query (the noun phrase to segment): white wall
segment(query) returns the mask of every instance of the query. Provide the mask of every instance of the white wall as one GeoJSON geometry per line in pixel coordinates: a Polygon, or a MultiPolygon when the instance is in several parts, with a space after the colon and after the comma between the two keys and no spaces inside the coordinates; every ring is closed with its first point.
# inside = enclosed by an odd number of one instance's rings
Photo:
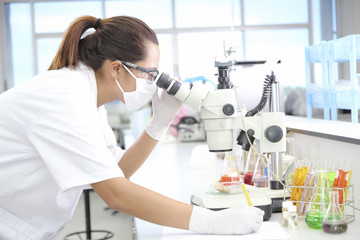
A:
{"type": "Polygon", "coordinates": [[[342,37],[351,34],[360,34],[360,14],[359,16],[360,8],[360,1],[358,0],[337,0],[337,19],[338,37],[342,37]]]}
{"type": "MultiPolygon", "coordinates": [[[[360,0],[337,0],[337,39],[348,35],[355,34],[360,34],[360,14],[359,16],[360,8],[360,0]]],[[[340,73],[342,79],[350,79],[350,75],[348,70],[349,68],[349,63],[344,63],[339,65],[339,69],[340,73]]],[[[357,62],[357,69],[360,69],[360,62],[357,62]]]]}

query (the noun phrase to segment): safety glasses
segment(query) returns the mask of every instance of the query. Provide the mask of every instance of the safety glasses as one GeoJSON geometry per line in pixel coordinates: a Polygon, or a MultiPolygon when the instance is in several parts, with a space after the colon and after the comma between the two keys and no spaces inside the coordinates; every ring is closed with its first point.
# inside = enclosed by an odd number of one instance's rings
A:
{"type": "Polygon", "coordinates": [[[143,74],[143,78],[152,82],[154,82],[159,74],[159,71],[157,69],[145,68],[144,68],[132,63],[119,60],[124,65],[138,70],[142,72],[143,74]]]}
{"type": "Polygon", "coordinates": [[[109,58],[101,55],[96,55],[99,57],[105,59],[109,59],[115,61],[119,61],[124,65],[128,67],[136,69],[142,72],[142,78],[143,78],[149,81],[149,83],[153,83],[156,79],[159,74],[159,72],[157,69],[147,68],[142,67],[132,63],[128,62],[122,60],[109,58]]]}

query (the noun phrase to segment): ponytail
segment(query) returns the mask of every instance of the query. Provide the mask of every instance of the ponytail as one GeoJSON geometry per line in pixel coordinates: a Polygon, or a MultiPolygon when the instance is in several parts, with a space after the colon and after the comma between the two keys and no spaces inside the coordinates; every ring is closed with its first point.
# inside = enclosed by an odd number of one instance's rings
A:
{"type": "Polygon", "coordinates": [[[147,51],[146,46],[149,41],[158,45],[158,40],[154,31],[141,20],[133,17],[125,16],[120,16],[104,19],[100,19],[90,16],[83,16],[74,21],[67,30],[55,57],[50,65],[49,70],[53,70],[60,69],[64,67],[75,68],[78,66],[79,60],[93,69],[96,70],[100,68],[105,60],[103,59],[116,59],[135,63],[138,61],[145,59],[147,51]],[[83,33],[90,28],[95,28],[95,32],[81,39],[83,33]]]}
{"type": "Polygon", "coordinates": [[[59,48],[48,70],[53,70],[60,69],[66,67],[74,68],[78,66],[79,58],[79,45],[80,39],[84,32],[90,28],[94,27],[96,23],[99,24],[97,18],[90,16],[83,16],[74,21],[67,30],[59,48]]]}

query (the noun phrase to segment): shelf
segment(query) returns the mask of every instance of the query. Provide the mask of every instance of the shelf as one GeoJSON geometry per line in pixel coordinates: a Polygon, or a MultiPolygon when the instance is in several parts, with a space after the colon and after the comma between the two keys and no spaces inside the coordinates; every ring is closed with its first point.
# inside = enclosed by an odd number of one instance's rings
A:
{"type": "Polygon", "coordinates": [[[351,110],[351,121],[355,123],[359,122],[358,112],[360,108],[360,86],[357,71],[357,61],[360,61],[360,35],[350,35],[345,37],[326,42],[324,41],[319,44],[311,46],[305,48],[306,78],[306,89],[307,117],[312,119],[312,108],[319,108],[324,110],[324,119],[329,120],[337,120],[337,113],[338,109],[342,109],[351,110]],[[337,85],[340,81],[338,66],[338,64],[344,62],[349,62],[349,67],[344,70],[350,75],[349,83],[345,89],[339,90],[337,85]],[[321,63],[321,72],[314,73],[315,65],[321,63]],[[317,85],[314,84],[317,76],[318,79],[321,75],[321,83],[317,85]]]}

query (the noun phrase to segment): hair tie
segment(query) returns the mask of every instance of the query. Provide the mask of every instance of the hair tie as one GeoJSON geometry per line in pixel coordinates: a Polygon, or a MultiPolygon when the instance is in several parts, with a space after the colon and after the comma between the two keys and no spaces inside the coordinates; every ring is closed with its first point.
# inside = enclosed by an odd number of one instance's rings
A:
{"type": "Polygon", "coordinates": [[[98,27],[100,23],[101,19],[102,18],[98,18],[96,22],[95,23],[93,28],[96,30],[98,27]]]}

